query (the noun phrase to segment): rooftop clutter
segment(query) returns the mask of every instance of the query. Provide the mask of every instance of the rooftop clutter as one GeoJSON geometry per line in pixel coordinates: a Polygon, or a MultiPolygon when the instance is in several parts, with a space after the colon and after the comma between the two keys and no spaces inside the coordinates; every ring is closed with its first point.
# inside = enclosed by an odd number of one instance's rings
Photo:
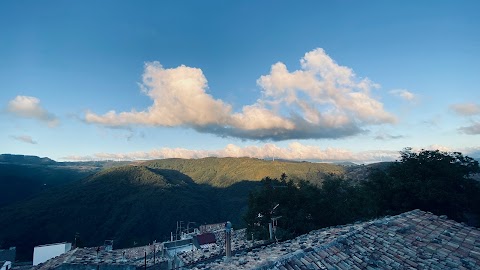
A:
{"type": "MultiPolygon", "coordinates": [[[[346,225],[316,230],[287,241],[264,245],[264,242],[247,240],[246,229],[232,231],[232,259],[224,261],[225,249],[225,231],[221,230],[213,232],[215,241],[175,254],[181,269],[226,269],[284,270],[301,269],[465,269],[480,269],[480,230],[449,219],[445,216],[439,216],[419,210],[414,210],[399,215],[346,225]]],[[[97,256],[97,248],[86,248],[72,250],[33,268],[35,270],[57,269],[63,265],[107,265],[124,270],[135,270],[144,266],[145,252],[147,252],[147,268],[154,264],[153,245],[142,247],[109,251],[99,250],[97,256]]],[[[170,266],[167,261],[172,258],[160,256],[161,244],[156,243],[155,248],[159,255],[154,258],[157,264],[165,262],[160,270],[170,266]]]]}
{"type": "MultiPolygon", "coordinates": [[[[225,230],[218,230],[212,233],[215,235],[215,243],[206,244],[200,246],[200,248],[189,251],[185,251],[176,255],[182,260],[184,265],[196,264],[200,262],[210,260],[214,258],[220,259],[225,253],[225,230]]],[[[239,230],[232,230],[232,252],[236,253],[235,252],[250,248],[255,245],[265,243],[262,241],[257,241],[247,240],[246,229],[241,229],[239,230]]]]}
{"type": "Polygon", "coordinates": [[[111,265],[124,266],[126,270],[128,265],[133,269],[140,266],[143,266],[145,262],[145,252],[147,256],[147,266],[150,266],[154,264],[154,259],[157,264],[167,259],[160,255],[161,248],[161,244],[157,243],[153,245],[124,249],[120,249],[108,251],[102,248],[93,247],[87,248],[77,248],[33,267],[32,270],[41,270],[54,269],[63,265],[111,265]],[[152,255],[155,250],[156,256],[152,255]]]}
{"type": "Polygon", "coordinates": [[[444,216],[438,216],[419,210],[414,210],[392,217],[387,217],[366,222],[317,230],[288,241],[272,244],[259,248],[255,248],[248,252],[237,253],[229,263],[219,259],[209,263],[196,265],[191,269],[272,269],[279,270],[302,269],[480,269],[480,230],[448,219],[444,216]]]}

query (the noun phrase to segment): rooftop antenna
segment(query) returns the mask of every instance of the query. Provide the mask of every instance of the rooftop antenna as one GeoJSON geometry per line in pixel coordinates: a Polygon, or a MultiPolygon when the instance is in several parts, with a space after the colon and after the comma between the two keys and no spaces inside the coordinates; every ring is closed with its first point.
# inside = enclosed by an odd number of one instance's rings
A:
{"type": "Polygon", "coordinates": [[[277,220],[282,216],[278,216],[274,217],[273,215],[276,209],[279,205],[280,204],[276,204],[272,209],[270,213],[271,215],[271,222],[269,222],[268,226],[269,232],[269,236],[270,240],[273,240],[274,236],[276,241],[277,239],[275,234],[276,232],[276,227],[278,226],[278,222],[277,220]]]}

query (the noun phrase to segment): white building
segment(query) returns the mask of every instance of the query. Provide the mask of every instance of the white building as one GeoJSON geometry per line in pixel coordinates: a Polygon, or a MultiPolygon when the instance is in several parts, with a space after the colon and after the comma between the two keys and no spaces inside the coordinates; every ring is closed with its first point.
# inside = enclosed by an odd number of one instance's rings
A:
{"type": "Polygon", "coordinates": [[[12,268],[11,264],[12,265],[13,264],[9,261],[4,261],[6,262],[0,262],[1,268],[0,270],[8,270],[12,268]]]}
{"type": "Polygon", "coordinates": [[[73,244],[64,242],[65,243],[59,243],[43,245],[38,246],[34,247],[33,262],[33,266],[37,265],[57,256],[58,256],[71,250],[72,245],[73,244]]]}

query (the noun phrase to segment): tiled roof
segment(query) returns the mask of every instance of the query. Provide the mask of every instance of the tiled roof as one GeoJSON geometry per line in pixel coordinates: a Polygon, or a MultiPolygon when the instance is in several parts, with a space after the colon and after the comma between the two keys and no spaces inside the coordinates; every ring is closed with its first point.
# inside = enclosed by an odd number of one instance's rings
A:
{"type": "Polygon", "coordinates": [[[198,235],[197,234],[196,238],[198,242],[199,245],[203,245],[207,244],[216,243],[215,235],[212,233],[206,233],[198,235]]]}
{"type": "MultiPolygon", "coordinates": [[[[145,252],[147,253],[147,266],[153,265],[154,261],[153,252],[154,250],[153,245],[124,249],[119,249],[110,251],[100,250],[97,258],[97,248],[92,247],[88,248],[78,248],[65,253],[49,260],[32,268],[32,270],[43,270],[54,269],[64,264],[71,264],[86,265],[90,264],[101,265],[124,265],[141,266],[144,264],[145,252]]],[[[160,245],[156,244],[155,253],[156,251],[155,261],[158,263],[166,259],[160,255],[160,245]]]]}
{"type": "MultiPolygon", "coordinates": [[[[220,257],[225,251],[225,231],[221,230],[214,233],[215,243],[200,246],[200,249],[191,250],[184,252],[178,253],[177,255],[184,265],[196,264],[196,263],[209,260],[220,257]]],[[[247,240],[246,229],[242,229],[238,230],[232,230],[231,238],[232,240],[231,248],[233,253],[252,247],[255,243],[247,240]]],[[[264,241],[257,241],[256,244],[264,243],[264,241]]]]}
{"type": "Polygon", "coordinates": [[[280,270],[303,269],[446,269],[480,269],[480,230],[448,219],[444,216],[438,216],[419,210],[414,210],[399,215],[356,224],[335,227],[314,231],[291,240],[256,249],[244,254],[238,254],[228,262],[218,260],[212,263],[198,265],[193,269],[271,269],[280,270]]]}

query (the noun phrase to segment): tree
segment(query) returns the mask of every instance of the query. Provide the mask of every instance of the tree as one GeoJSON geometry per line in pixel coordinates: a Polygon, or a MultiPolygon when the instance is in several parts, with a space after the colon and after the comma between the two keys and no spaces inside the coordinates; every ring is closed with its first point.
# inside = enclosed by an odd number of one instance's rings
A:
{"type": "Polygon", "coordinates": [[[466,221],[465,214],[473,211],[475,206],[471,203],[475,196],[474,194],[480,195],[478,184],[470,177],[474,174],[480,172],[479,162],[458,152],[445,152],[437,150],[422,150],[416,153],[409,147],[400,152],[401,156],[400,162],[396,162],[385,171],[378,171],[371,174],[370,179],[364,186],[375,199],[375,204],[380,213],[399,213],[417,208],[440,215],[446,214],[451,218],[461,221],[466,221]]]}
{"type": "Polygon", "coordinates": [[[284,239],[308,232],[314,229],[323,227],[350,223],[359,220],[363,220],[378,216],[397,214],[418,208],[425,211],[430,211],[438,215],[446,215],[458,221],[464,221],[473,226],[478,226],[480,219],[480,183],[472,179],[472,175],[480,172],[479,162],[458,152],[448,152],[424,150],[415,153],[409,147],[400,152],[401,159],[387,167],[383,167],[370,173],[369,178],[364,182],[356,183],[338,176],[332,175],[327,176],[320,187],[311,184],[305,181],[294,183],[286,180],[286,175],[282,175],[281,180],[266,177],[261,181],[262,187],[257,191],[250,194],[247,213],[244,217],[249,233],[254,233],[256,238],[268,239],[268,224],[273,216],[281,216],[278,223],[284,239]],[[275,212],[271,210],[277,205],[275,212]]]}
{"type": "Polygon", "coordinates": [[[315,189],[313,186],[305,182],[301,182],[297,185],[292,181],[286,181],[287,176],[282,174],[281,180],[274,178],[266,177],[261,181],[262,185],[259,191],[254,192],[249,195],[248,208],[246,215],[244,217],[249,233],[254,233],[255,238],[268,239],[268,223],[272,222],[272,217],[278,217],[278,223],[277,236],[280,235],[284,239],[292,237],[309,231],[315,228],[310,210],[308,206],[312,199],[307,197],[305,190],[306,186],[315,189]]]}

